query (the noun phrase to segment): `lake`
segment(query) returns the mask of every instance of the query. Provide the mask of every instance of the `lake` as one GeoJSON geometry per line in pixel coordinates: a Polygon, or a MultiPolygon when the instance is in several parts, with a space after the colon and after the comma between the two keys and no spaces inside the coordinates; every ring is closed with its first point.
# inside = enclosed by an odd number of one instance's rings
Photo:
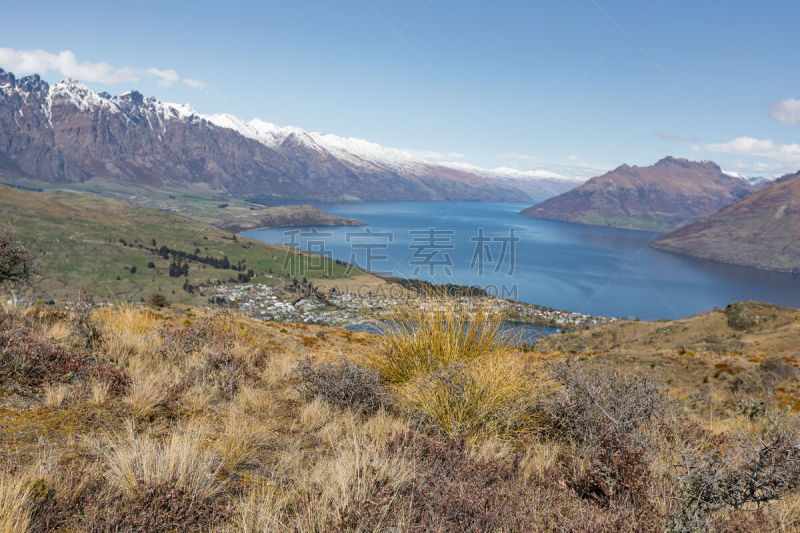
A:
{"type": "Polygon", "coordinates": [[[684,317],[742,300],[758,300],[800,308],[800,276],[759,270],[657,251],[646,245],[657,233],[607,228],[525,217],[517,213],[529,203],[433,202],[314,203],[331,214],[360,219],[367,227],[303,228],[272,228],[247,231],[248,237],[276,244],[297,243],[301,249],[318,252],[382,273],[437,282],[480,286],[498,295],[530,303],[587,314],[648,319],[684,317]]]}

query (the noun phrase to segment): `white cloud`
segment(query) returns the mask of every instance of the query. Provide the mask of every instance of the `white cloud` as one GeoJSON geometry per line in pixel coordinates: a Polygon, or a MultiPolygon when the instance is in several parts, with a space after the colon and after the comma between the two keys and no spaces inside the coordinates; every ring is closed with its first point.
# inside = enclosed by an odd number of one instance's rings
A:
{"type": "Polygon", "coordinates": [[[67,77],[93,82],[112,83],[134,82],[139,80],[139,76],[136,70],[127,67],[115,68],[104,62],[79,62],[73,52],[65,50],[57,54],[50,53],[42,50],[17,50],[9,48],[0,48],[0,65],[17,74],[22,75],[36,73],[44,73],[50,71],[58,72],[67,77]]]}
{"type": "Polygon", "coordinates": [[[551,171],[542,169],[526,170],[507,167],[486,168],[462,162],[443,162],[442,165],[447,167],[488,177],[501,177],[515,179],[544,179],[567,180],[577,180],[573,178],[551,171]]]}
{"type": "Polygon", "coordinates": [[[580,156],[576,155],[570,155],[569,158],[572,161],[580,161],[582,158],[580,156]]]}
{"type": "Polygon", "coordinates": [[[205,82],[192,78],[184,78],[181,82],[192,88],[200,90],[204,90],[207,86],[205,82]]]}
{"type": "Polygon", "coordinates": [[[153,67],[147,68],[147,73],[159,78],[158,84],[161,86],[170,86],[181,79],[174,69],[163,70],[153,67]]]}
{"type": "Polygon", "coordinates": [[[692,150],[728,154],[735,156],[722,163],[724,167],[738,173],[753,176],[777,176],[791,172],[796,172],[800,164],[800,144],[793,143],[785,144],[779,144],[770,139],[760,139],[752,137],[742,136],[725,143],[714,143],[699,145],[692,145],[692,150]]]}
{"type": "Polygon", "coordinates": [[[795,143],[787,144],[778,144],[769,139],[759,139],[751,137],[743,136],[734,139],[726,143],[712,143],[699,146],[693,146],[694,150],[702,149],[712,152],[764,157],[785,163],[800,162],[800,144],[795,143]]]}
{"type": "Polygon", "coordinates": [[[770,114],[776,119],[782,123],[795,126],[800,126],[800,100],[789,98],[780,101],[772,105],[770,109],[770,114]]]}
{"type": "MultiPolygon", "coordinates": [[[[129,67],[113,67],[105,62],[99,62],[79,61],[72,51],[66,50],[56,53],[52,53],[42,50],[18,50],[10,48],[0,48],[0,66],[18,75],[24,75],[36,73],[43,74],[50,72],[54,72],[66,77],[88,82],[96,82],[110,84],[138,82],[144,77],[155,78],[160,86],[170,86],[182,79],[174,69],[159,69],[155,67],[144,69],[129,67]]],[[[205,83],[191,78],[182,78],[183,83],[192,88],[201,89],[205,87],[205,83]]]]}

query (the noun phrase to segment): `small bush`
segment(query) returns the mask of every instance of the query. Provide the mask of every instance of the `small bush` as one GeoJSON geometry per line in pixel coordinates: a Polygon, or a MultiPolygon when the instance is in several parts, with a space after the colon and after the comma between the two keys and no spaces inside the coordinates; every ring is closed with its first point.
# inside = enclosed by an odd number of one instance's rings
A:
{"type": "Polygon", "coordinates": [[[203,498],[184,487],[166,483],[141,486],[135,495],[112,495],[106,503],[89,507],[84,518],[86,531],[95,532],[119,531],[176,532],[209,531],[222,524],[232,512],[231,504],[219,498],[203,498]]]}
{"type": "Polygon", "coordinates": [[[762,380],[769,385],[773,386],[787,379],[796,379],[798,376],[798,369],[791,364],[785,362],[779,357],[773,356],[765,359],[760,363],[759,368],[762,373],[762,380]]]}
{"type": "Polygon", "coordinates": [[[686,452],[677,468],[677,480],[680,506],[671,523],[672,528],[679,531],[704,529],[708,526],[711,512],[728,507],[739,510],[750,504],[760,505],[778,499],[784,494],[800,487],[800,441],[797,434],[782,431],[757,441],[742,436],[726,453],[715,451],[705,454],[686,452]]]}
{"type": "Polygon", "coordinates": [[[158,309],[168,307],[169,303],[167,299],[163,294],[159,293],[154,293],[147,297],[147,304],[152,307],[158,309]]]}
{"type": "Polygon", "coordinates": [[[302,359],[295,369],[301,381],[301,391],[310,396],[318,396],[331,404],[352,409],[365,414],[375,413],[382,406],[389,405],[389,396],[378,374],[367,368],[340,357],[338,361],[318,364],[314,364],[310,358],[302,359]]]}
{"type": "Polygon", "coordinates": [[[605,507],[614,506],[623,506],[633,509],[634,513],[640,515],[653,510],[648,495],[649,488],[652,483],[652,476],[648,465],[644,459],[645,453],[644,449],[633,444],[627,435],[616,440],[609,434],[600,435],[600,440],[591,457],[590,464],[586,471],[580,474],[571,485],[579,496],[596,502],[605,507]]]}
{"type": "Polygon", "coordinates": [[[666,406],[666,400],[658,385],[649,377],[643,374],[622,373],[577,363],[573,360],[554,364],[551,368],[554,379],[562,388],[541,405],[558,436],[579,444],[592,444],[597,442],[600,436],[609,432],[619,436],[629,434],[638,427],[664,413],[666,406]]]}
{"type": "Polygon", "coordinates": [[[48,383],[53,384],[87,380],[93,378],[108,382],[112,393],[122,392],[127,384],[127,378],[108,363],[96,361],[82,350],[56,343],[51,340],[37,338],[28,327],[16,323],[12,316],[0,312],[0,384],[4,381],[12,381],[28,386],[38,387],[48,383]]]}
{"type": "Polygon", "coordinates": [[[525,492],[511,490],[520,475],[518,458],[502,459],[478,459],[471,453],[464,440],[436,441],[414,432],[394,436],[387,444],[387,451],[390,455],[414,461],[417,466],[412,479],[396,487],[390,480],[371,492],[367,500],[353,498],[342,512],[338,524],[332,529],[353,531],[398,530],[418,532],[433,531],[528,531],[533,518],[525,502],[525,492]]]}
{"type": "Polygon", "coordinates": [[[84,292],[82,292],[78,301],[73,305],[68,326],[74,345],[91,351],[101,340],[101,332],[92,319],[92,315],[95,309],[95,305],[92,297],[84,292]]]}

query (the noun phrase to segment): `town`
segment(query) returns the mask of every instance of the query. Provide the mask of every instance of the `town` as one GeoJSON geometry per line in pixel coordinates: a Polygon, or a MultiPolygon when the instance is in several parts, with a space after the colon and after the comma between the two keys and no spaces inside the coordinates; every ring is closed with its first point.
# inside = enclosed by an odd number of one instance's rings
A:
{"type": "MultiPolygon", "coordinates": [[[[314,288],[299,293],[262,283],[242,284],[219,283],[214,285],[202,286],[197,289],[200,294],[207,295],[211,303],[237,309],[247,316],[266,321],[291,322],[331,326],[345,326],[366,321],[390,318],[393,309],[413,296],[412,292],[404,290],[367,291],[363,293],[338,291],[334,288],[326,293],[314,288]]],[[[505,313],[509,321],[541,326],[551,326],[566,330],[590,327],[620,320],[613,317],[604,317],[554,309],[490,296],[483,296],[493,312],[505,313]]],[[[465,301],[473,296],[459,296],[460,300],[465,301]]]]}

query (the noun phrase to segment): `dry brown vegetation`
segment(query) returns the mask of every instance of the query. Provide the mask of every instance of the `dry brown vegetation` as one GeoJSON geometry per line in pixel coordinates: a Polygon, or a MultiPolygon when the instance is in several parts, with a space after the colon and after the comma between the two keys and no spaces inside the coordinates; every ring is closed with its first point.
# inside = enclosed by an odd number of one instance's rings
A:
{"type": "Polygon", "coordinates": [[[800,318],[797,311],[750,303],[676,322],[625,323],[551,337],[524,351],[499,333],[500,320],[480,307],[431,300],[401,311],[387,337],[300,325],[255,322],[241,316],[200,309],[86,308],[67,313],[33,309],[0,311],[0,531],[553,531],[787,531],[796,529],[800,519],[800,436],[791,407],[798,386],[795,356],[800,345],[800,318]]]}

